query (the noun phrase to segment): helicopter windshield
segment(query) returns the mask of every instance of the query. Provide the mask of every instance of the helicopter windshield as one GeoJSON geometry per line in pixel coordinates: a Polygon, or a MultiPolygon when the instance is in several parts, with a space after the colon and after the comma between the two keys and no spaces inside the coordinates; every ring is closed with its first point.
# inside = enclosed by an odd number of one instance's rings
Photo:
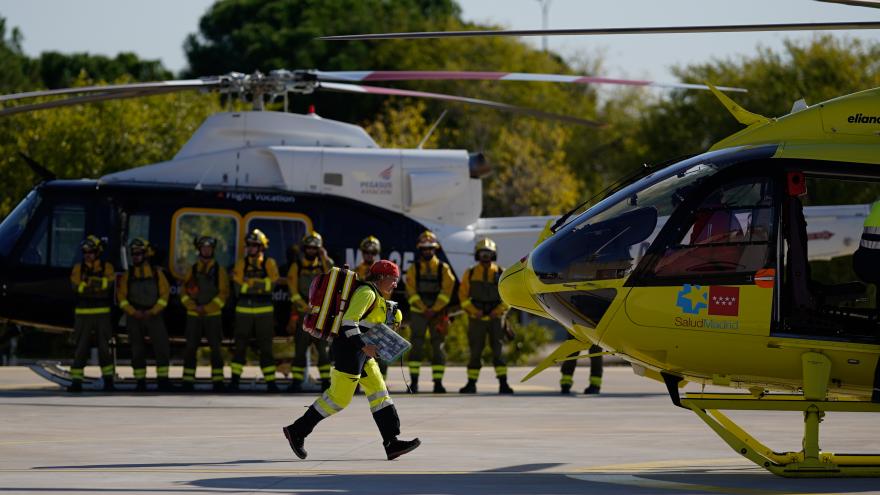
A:
{"type": "Polygon", "coordinates": [[[32,190],[0,224],[0,256],[8,256],[20,236],[24,231],[40,203],[40,197],[36,190],[32,190]]]}
{"type": "Polygon", "coordinates": [[[707,160],[707,155],[701,155],[666,168],[643,178],[620,190],[572,220],[536,249],[532,257],[534,271],[545,283],[574,282],[625,278],[636,265],[673,211],[699,182],[714,174],[726,165],[707,160]]]}

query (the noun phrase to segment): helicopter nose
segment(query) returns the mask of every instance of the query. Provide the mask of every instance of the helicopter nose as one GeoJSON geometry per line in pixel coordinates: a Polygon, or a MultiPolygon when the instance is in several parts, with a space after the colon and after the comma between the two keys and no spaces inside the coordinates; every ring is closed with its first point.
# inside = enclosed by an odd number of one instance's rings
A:
{"type": "Polygon", "coordinates": [[[549,316],[536,302],[529,287],[529,279],[534,275],[529,267],[527,257],[506,269],[503,273],[499,283],[499,291],[502,298],[506,303],[513,307],[542,317],[549,318],[549,316]]]}

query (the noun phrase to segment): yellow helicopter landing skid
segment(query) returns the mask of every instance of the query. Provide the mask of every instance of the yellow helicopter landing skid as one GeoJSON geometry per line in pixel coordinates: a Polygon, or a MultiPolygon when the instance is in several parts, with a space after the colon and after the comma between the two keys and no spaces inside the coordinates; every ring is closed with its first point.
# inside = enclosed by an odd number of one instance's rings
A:
{"type": "Polygon", "coordinates": [[[804,395],[769,395],[762,399],[750,394],[722,394],[688,393],[678,404],[693,411],[733,449],[756,464],[779,476],[790,477],[880,477],[880,454],[835,454],[821,451],[819,445],[819,425],[827,412],[880,412],[880,403],[874,403],[864,400],[849,399],[827,400],[827,384],[830,376],[831,364],[826,356],[813,352],[803,354],[804,376],[804,395]],[[804,413],[805,426],[802,451],[796,452],[777,453],[754,438],[719,410],[800,411],[804,413]]]}

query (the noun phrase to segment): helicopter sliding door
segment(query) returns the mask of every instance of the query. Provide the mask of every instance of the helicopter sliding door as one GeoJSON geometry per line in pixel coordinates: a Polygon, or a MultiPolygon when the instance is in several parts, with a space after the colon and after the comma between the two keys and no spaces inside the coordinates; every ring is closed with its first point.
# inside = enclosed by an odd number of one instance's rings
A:
{"type": "Polygon", "coordinates": [[[686,191],[676,191],[683,201],[670,218],[627,284],[632,287],[624,306],[633,331],[640,334],[626,340],[634,343],[642,349],[628,349],[650,362],[666,366],[675,363],[684,364],[678,359],[713,359],[712,354],[703,352],[710,346],[726,341],[734,346],[741,335],[767,336],[770,332],[775,284],[778,180],[762,171],[760,166],[742,165],[720,173],[686,191]],[[673,347],[666,342],[677,342],[673,347]]]}
{"type": "Polygon", "coordinates": [[[880,340],[875,282],[880,281],[880,265],[869,257],[853,256],[859,247],[863,224],[872,203],[880,199],[880,177],[870,168],[854,164],[811,162],[792,162],[787,172],[789,177],[800,177],[804,185],[794,194],[787,197],[782,209],[782,243],[784,250],[781,257],[785,267],[779,318],[773,336],[797,338],[869,343],[877,344],[880,340]]]}

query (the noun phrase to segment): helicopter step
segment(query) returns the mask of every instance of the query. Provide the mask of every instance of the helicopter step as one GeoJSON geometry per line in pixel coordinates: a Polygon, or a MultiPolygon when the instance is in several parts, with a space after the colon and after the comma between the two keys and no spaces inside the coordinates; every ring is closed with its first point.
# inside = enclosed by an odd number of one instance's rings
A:
{"type": "Polygon", "coordinates": [[[784,477],[880,477],[880,454],[837,454],[821,451],[819,444],[819,426],[827,412],[880,412],[880,403],[843,396],[830,398],[826,390],[831,374],[831,362],[825,355],[815,352],[807,352],[802,355],[804,381],[803,394],[775,394],[765,395],[763,391],[751,394],[724,394],[690,393],[679,401],[680,405],[691,410],[731,447],[749,460],[775,474],[784,477]],[[801,411],[804,416],[803,450],[796,452],[777,453],[756,439],[724,414],[720,410],[801,411]]]}
{"type": "MultiPolygon", "coordinates": [[[[69,370],[63,367],[58,362],[40,361],[38,363],[29,365],[30,369],[38,375],[51,382],[65,388],[71,384],[72,380],[69,370]]],[[[266,392],[266,383],[261,379],[250,377],[243,377],[240,383],[238,392],[266,392]]],[[[131,377],[121,377],[117,375],[114,380],[114,389],[121,392],[134,391],[136,387],[136,381],[131,377]]],[[[103,386],[103,380],[99,378],[93,378],[86,376],[83,381],[83,389],[87,391],[101,391],[103,386]]],[[[194,392],[208,392],[212,391],[213,384],[210,378],[197,378],[194,384],[194,392]]],[[[302,383],[301,389],[303,393],[312,393],[320,391],[320,381],[311,378],[302,383]]],[[[173,390],[178,391],[182,390],[183,380],[177,376],[170,379],[173,390]]],[[[291,380],[280,378],[275,381],[283,392],[289,387],[291,380]]],[[[148,391],[156,391],[154,380],[149,380],[148,391]]]]}

